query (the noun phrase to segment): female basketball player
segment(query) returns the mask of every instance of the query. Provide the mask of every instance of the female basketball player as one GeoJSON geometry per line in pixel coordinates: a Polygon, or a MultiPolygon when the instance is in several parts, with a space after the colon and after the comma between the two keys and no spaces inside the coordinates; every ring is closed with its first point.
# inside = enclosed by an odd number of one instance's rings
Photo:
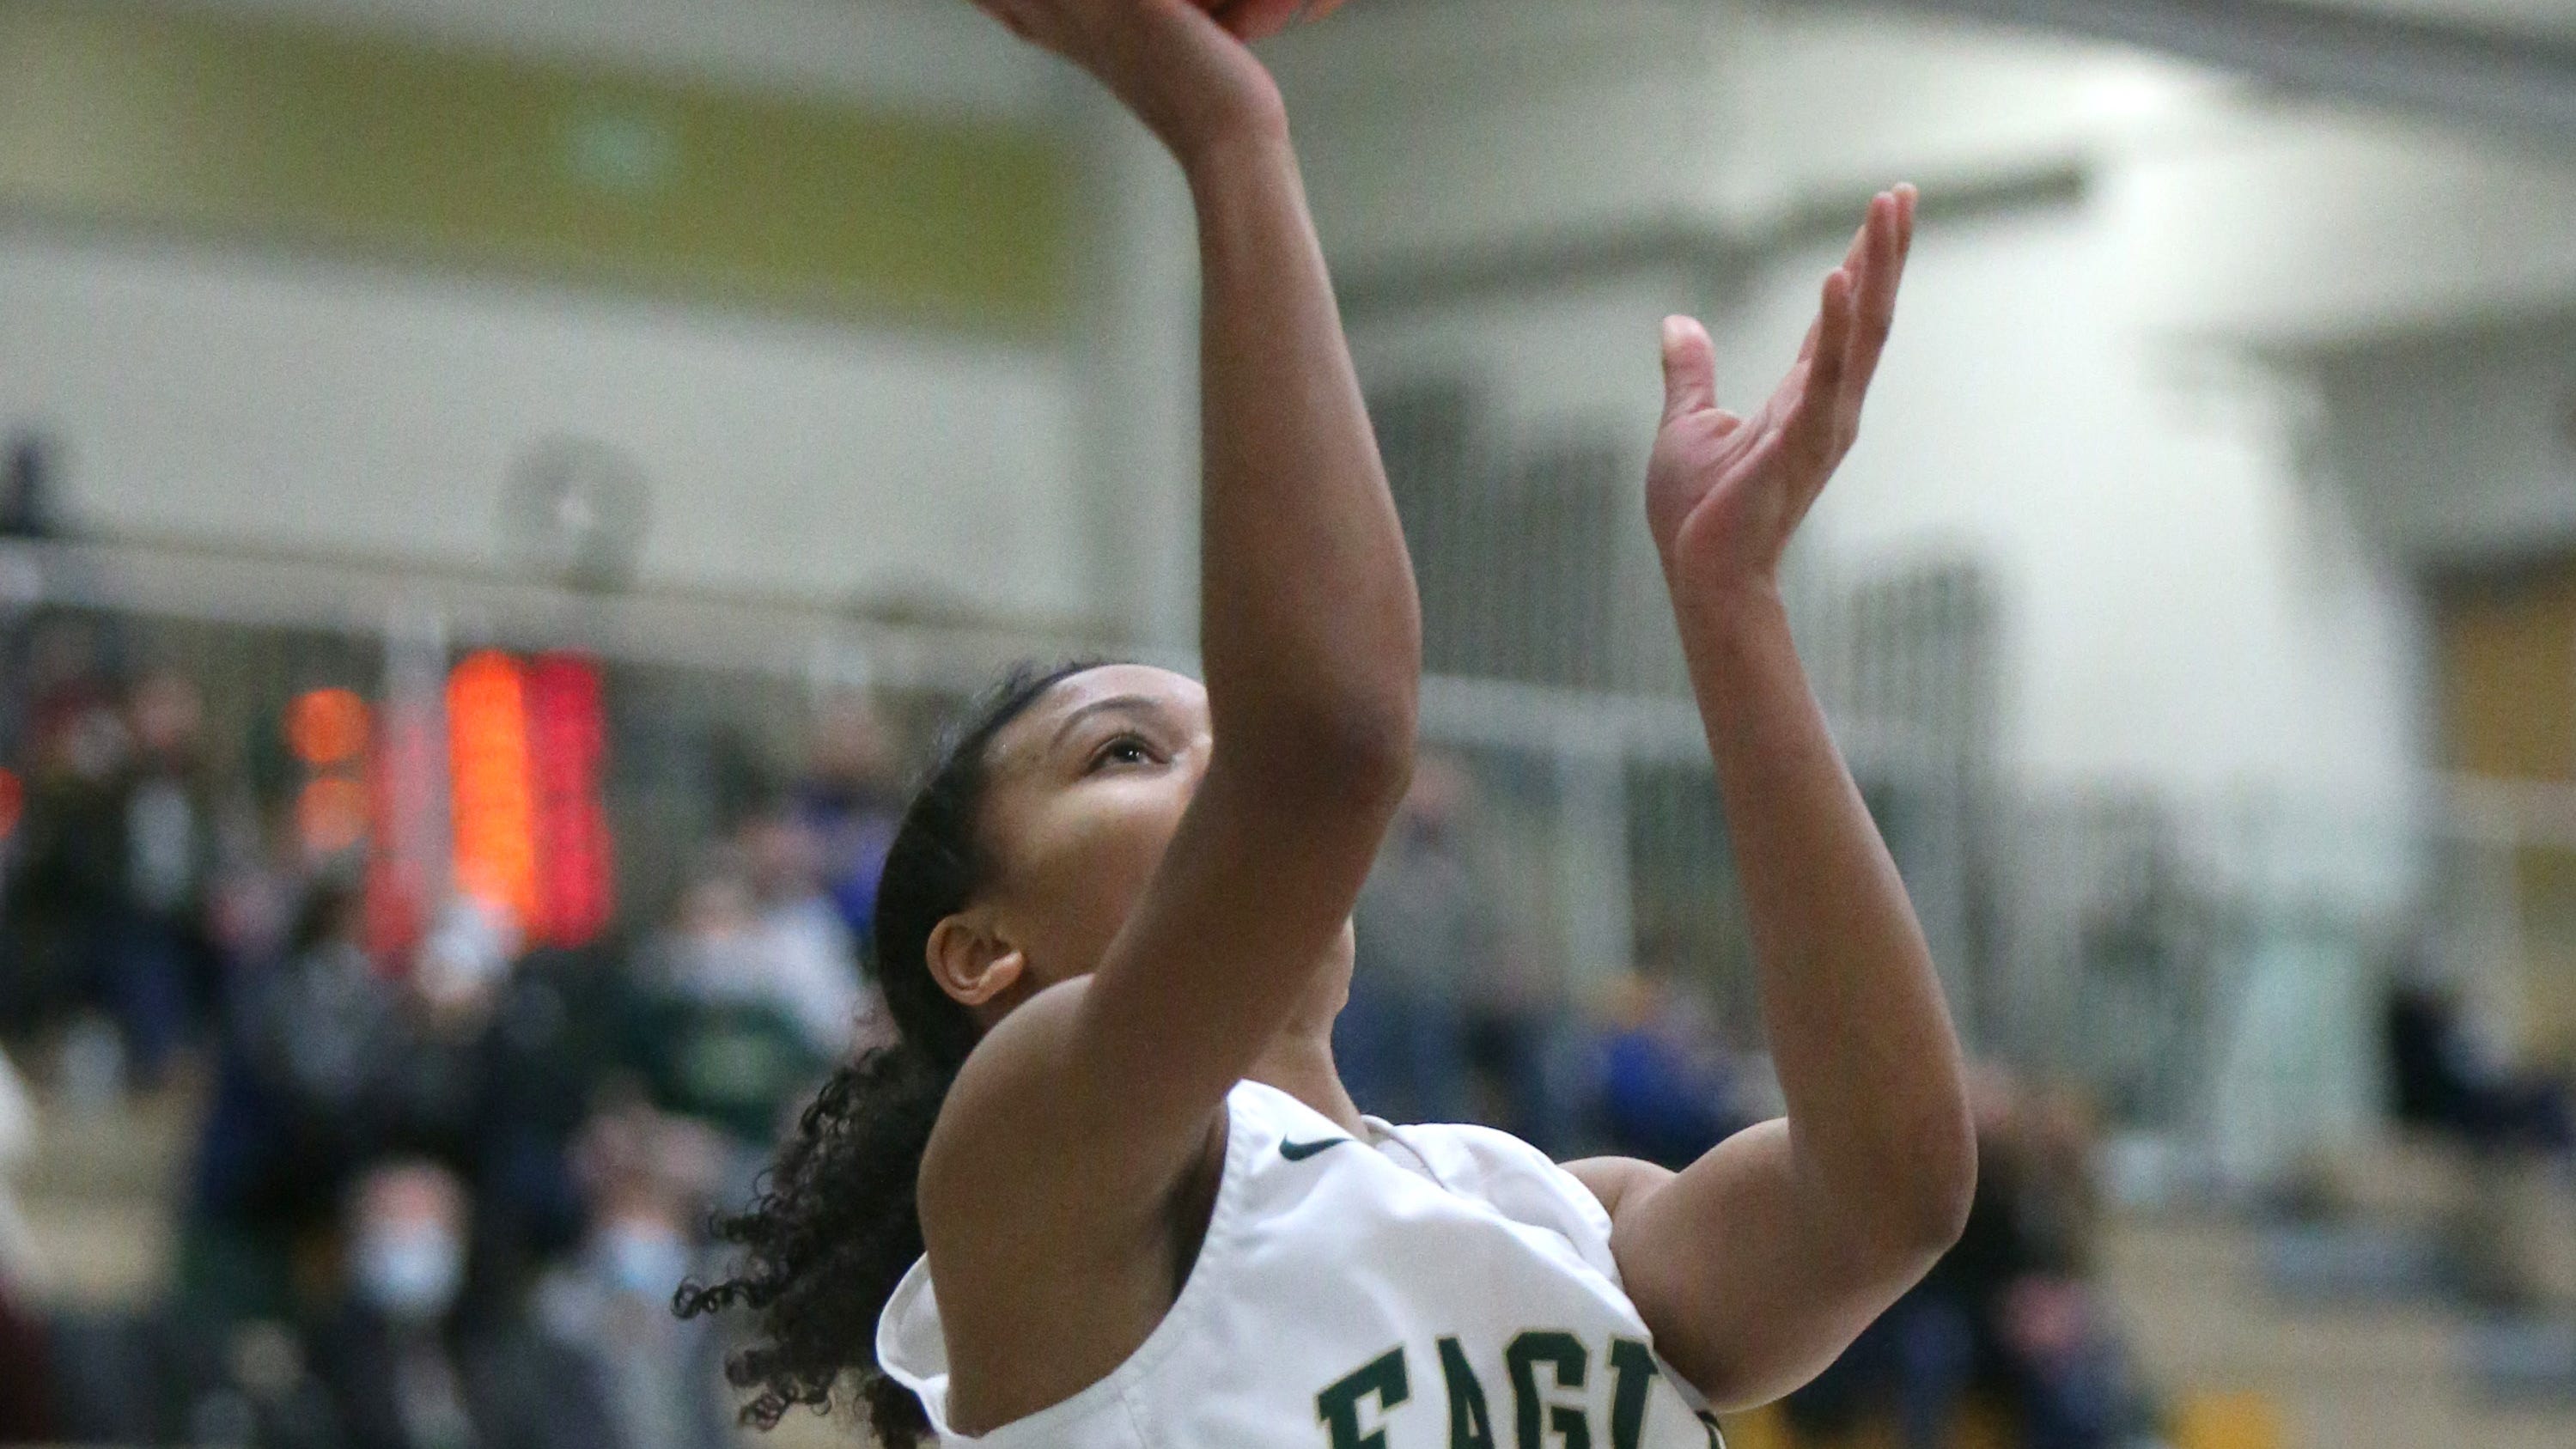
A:
{"type": "Polygon", "coordinates": [[[1191,0],[980,0],[1016,31],[1086,67],[1169,145],[1194,192],[1204,274],[1203,687],[1161,670],[1110,665],[1015,678],[987,701],[911,806],[887,864],[874,927],[882,984],[902,1041],[842,1070],[809,1110],[754,1210],[722,1227],[746,1252],[740,1278],[683,1294],[684,1311],[747,1305],[764,1334],[732,1367],[764,1423],[853,1379],[882,1441],[1094,1449],[1615,1449],[1714,1443],[1713,1407],[1765,1402],[1819,1370],[1955,1238],[1975,1176],[1958,1053],[1911,908],[1803,680],[1775,584],[1783,546],[1848,447],[1890,320],[1911,224],[1911,193],[1879,196],[1788,379],[1750,418],[1717,411],[1707,334],[1677,318],[1664,336],[1669,401],[1645,497],[1730,820],[1759,953],[1765,1015],[1789,1116],[1734,1138],[1679,1175],[1623,1160],[1557,1166],[1507,1135],[1461,1126],[1396,1128],[1362,1116],[1337,1080],[1328,1041],[1353,965],[1349,913],[1411,770],[1419,620],[1409,565],[1306,209],[1278,91],[1238,35],[1278,28],[1287,0],[1202,9],[1191,0]]]}

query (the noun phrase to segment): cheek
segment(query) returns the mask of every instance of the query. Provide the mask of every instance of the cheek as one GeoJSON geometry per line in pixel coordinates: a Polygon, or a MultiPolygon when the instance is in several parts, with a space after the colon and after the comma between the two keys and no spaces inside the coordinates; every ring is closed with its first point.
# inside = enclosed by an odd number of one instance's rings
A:
{"type": "Polygon", "coordinates": [[[1185,793],[1155,780],[1138,780],[1073,792],[1060,800],[1030,834],[1031,849],[1021,859],[1022,895],[1031,909],[1032,945],[1053,959],[1046,963],[1050,978],[1089,972],[1132,910],[1171,839],[1187,802],[1185,793]]]}

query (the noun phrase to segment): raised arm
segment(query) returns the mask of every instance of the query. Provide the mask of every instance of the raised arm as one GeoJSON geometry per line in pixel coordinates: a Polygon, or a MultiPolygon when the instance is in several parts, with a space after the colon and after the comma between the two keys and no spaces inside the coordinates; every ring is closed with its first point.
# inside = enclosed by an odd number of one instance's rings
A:
{"type": "Polygon", "coordinates": [[[1771,399],[1748,419],[1716,408],[1712,346],[1699,324],[1676,317],[1665,330],[1668,407],[1650,471],[1647,502],[1746,893],[1768,1039],[1787,1102],[1787,1117],[1732,1138],[1678,1175],[1630,1161],[1575,1164],[1611,1210],[1621,1272],[1664,1357],[1723,1407],[1771,1400],[1820,1371],[1957,1238],[1974,1187],[1975,1159],[1959,1051],[1925,943],[1891,859],[1829,734],[1794,649],[1776,581],[1784,546],[1856,436],[1862,400],[1889,332],[1915,207],[1911,188],[1878,197],[1846,263],[1829,277],[1805,352],[1771,399]]]}
{"type": "MultiPolygon", "coordinates": [[[[1215,743],[1204,775],[1143,895],[1089,980],[1023,1005],[980,1048],[951,1108],[1033,1136],[1078,1123],[1086,1138],[1079,1176],[1057,1196],[1077,1202],[1092,1187],[1124,1205],[1159,1211],[1157,1190],[1196,1160],[1227,1092],[1274,1039],[1333,951],[1411,769],[1420,655],[1413,578],[1307,206],[1278,90],[1242,41],[1188,0],[987,0],[1016,30],[1086,66],[1157,133],[1182,165],[1194,199],[1203,279],[1202,653],[1215,743]]],[[[1264,2],[1223,7],[1229,25],[1272,28],[1296,7],[1264,2]]]]}
{"type": "Polygon", "coordinates": [[[1241,124],[1173,140],[1194,194],[1203,281],[1202,656],[1216,743],[1209,769],[1146,896],[1100,970],[1087,1002],[1083,1037],[1118,1074],[1123,1106],[1138,1131],[1191,1133],[1278,1032],[1335,945],[1411,771],[1420,662],[1419,615],[1414,580],[1276,94],[1246,50],[1229,52],[1258,76],[1259,103],[1241,124]]]}

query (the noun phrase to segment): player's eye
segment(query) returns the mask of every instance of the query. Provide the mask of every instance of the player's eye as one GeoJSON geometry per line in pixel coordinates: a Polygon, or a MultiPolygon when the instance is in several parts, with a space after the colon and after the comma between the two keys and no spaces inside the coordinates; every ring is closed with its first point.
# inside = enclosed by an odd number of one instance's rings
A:
{"type": "Polygon", "coordinates": [[[1095,773],[1103,769],[1152,763],[1156,757],[1150,743],[1141,736],[1131,733],[1123,733],[1107,740],[1094,752],[1087,763],[1085,773],[1095,773]]]}

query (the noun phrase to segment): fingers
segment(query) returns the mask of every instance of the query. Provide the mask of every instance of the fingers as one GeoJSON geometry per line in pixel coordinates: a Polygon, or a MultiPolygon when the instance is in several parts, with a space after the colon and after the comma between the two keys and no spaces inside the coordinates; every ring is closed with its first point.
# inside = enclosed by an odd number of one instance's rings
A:
{"type": "Polygon", "coordinates": [[[1875,373],[1892,329],[1899,287],[1910,246],[1915,193],[1911,186],[1901,186],[1875,199],[1857,248],[1862,254],[1857,280],[1853,353],[1846,371],[1844,406],[1847,424],[1856,425],[1862,401],[1875,373]]]}
{"type": "Polygon", "coordinates": [[[1663,366],[1667,397],[1665,415],[1668,420],[1716,408],[1714,346],[1703,325],[1693,319],[1679,315],[1666,318],[1663,329],[1663,366]]]}
{"type": "Polygon", "coordinates": [[[1909,256],[1915,230],[1920,198],[1919,189],[1910,183],[1901,183],[1894,189],[1900,210],[1900,233],[1901,243],[1899,257],[1900,268],[1909,256]]]}
{"type": "Polygon", "coordinates": [[[1783,426],[1785,443],[1810,471],[1827,472],[1838,462],[1842,447],[1842,392],[1848,373],[1854,328],[1854,282],[1849,272],[1837,267],[1825,280],[1816,331],[1816,348],[1783,426]]]}

